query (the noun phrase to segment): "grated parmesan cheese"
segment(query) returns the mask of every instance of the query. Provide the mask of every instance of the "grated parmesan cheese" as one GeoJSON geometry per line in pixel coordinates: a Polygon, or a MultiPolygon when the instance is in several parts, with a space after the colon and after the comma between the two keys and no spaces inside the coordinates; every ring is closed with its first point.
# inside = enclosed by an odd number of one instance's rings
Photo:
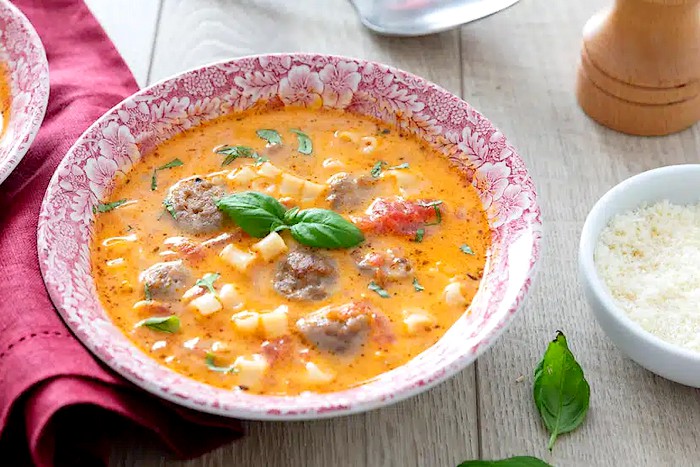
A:
{"type": "Polygon", "coordinates": [[[700,352],[700,204],[683,206],[664,201],[656,204],[643,206],[636,210],[615,216],[600,235],[594,257],[597,270],[619,307],[646,330],[671,343],[700,352]]]}

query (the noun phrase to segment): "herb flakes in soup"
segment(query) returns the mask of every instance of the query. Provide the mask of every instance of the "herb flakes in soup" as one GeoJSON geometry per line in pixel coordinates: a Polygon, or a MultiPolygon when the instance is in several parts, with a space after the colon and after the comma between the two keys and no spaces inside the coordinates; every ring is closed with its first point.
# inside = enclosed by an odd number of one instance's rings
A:
{"type": "Polygon", "coordinates": [[[336,110],[292,108],[270,110],[256,107],[242,114],[221,117],[178,134],[141,158],[95,208],[95,233],[91,251],[96,288],[108,315],[138,347],[169,368],[210,385],[257,394],[283,395],[337,391],[357,386],[405,363],[433,345],[468,308],[479,287],[490,245],[490,230],[475,188],[445,157],[414,137],[372,119],[336,110]]]}

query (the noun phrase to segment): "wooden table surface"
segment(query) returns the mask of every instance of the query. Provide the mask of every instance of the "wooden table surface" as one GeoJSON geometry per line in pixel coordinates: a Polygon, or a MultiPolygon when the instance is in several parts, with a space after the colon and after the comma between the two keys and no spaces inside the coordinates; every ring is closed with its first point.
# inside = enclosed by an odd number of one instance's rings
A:
{"type": "Polygon", "coordinates": [[[590,206],[613,184],[643,170],[674,163],[697,162],[700,137],[697,127],[665,138],[640,138],[617,134],[594,124],[578,108],[573,93],[581,30],[587,18],[607,3],[603,0],[524,0],[510,9],[457,30],[427,37],[406,39],[377,37],[362,27],[347,0],[89,0],[91,6],[142,85],[215,60],[264,52],[303,51],[335,53],[382,61],[430,79],[461,96],[497,124],[519,150],[536,181],[545,224],[544,260],[527,305],[503,337],[470,368],[425,394],[381,410],[329,421],[285,423],[246,422],[247,438],[184,464],[168,460],[158,447],[136,437],[116,439],[110,463],[115,466],[187,465],[192,466],[454,466],[465,459],[489,459],[526,454],[538,456],[557,466],[620,466],[699,465],[700,392],[656,377],[624,357],[601,332],[586,305],[575,273],[579,232],[590,206]],[[531,398],[532,371],[557,328],[565,332],[591,386],[591,408],[583,427],[559,440],[551,454],[546,450],[547,437],[531,398]]]}

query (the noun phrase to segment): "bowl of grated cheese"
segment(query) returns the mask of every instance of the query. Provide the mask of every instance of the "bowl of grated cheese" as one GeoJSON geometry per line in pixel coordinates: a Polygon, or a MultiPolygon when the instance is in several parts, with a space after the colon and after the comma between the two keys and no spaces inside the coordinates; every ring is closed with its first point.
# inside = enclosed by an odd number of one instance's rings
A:
{"type": "Polygon", "coordinates": [[[583,227],[579,249],[579,274],[587,300],[599,325],[620,350],[643,367],[665,378],[689,386],[700,387],[700,163],[664,167],[648,171],[627,179],[611,189],[592,208],[583,227]]]}

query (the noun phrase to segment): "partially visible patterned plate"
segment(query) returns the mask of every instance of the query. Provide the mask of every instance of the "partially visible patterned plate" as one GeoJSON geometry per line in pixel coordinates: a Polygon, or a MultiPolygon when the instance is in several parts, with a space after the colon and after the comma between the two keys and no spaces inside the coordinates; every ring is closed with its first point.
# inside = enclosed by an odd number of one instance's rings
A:
{"type": "Polygon", "coordinates": [[[60,164],[49,185],[39,218],[38,235],[39,260],[47,288],[64,321],[95,355],[132,382],[161,397],[194,409],[231,417],[280,420],[321,418],[363,411],[396,402],[423,391],[462,370],[497,339],[516,314],[530,285],[541,242],[541,220],[533,184],[523,162],[504,136],[488,120],[462,100],[424,79],[388,66],[357,59],[312,54],[283,54],[248,57],[209,65],[160,82],[129,97],[94,123],[78,140],[60,164]],[[481,286],[471,306],[436,344],[406,364],[357,387],[334,393],[291,396],[263,396],[231,391],[200,383],[161,365],[137,348],[113,324],[99,302],[91,274],[90,243],[94,222],[93,209],[111,188],[114,180],[162,141],[220,115],[245,110],[260,101],[276,106],[328,107],[368,115],[416,135],[443,154],[477,188],[492,229],[492,251],[481,286]]]}
{"type": "Polygon", "coordinates": [[[0,138],[0,184],[4,181],[23,158],[33,141],[43,120],[49,96],[49,68],[44,48],[38,35],[29,21],[18,9],[6,0],[1,0],[0,5],[0,60],[7,75],[0,78],[9,80],[10,100],[9,120],[5,131],[0,138]]]}

